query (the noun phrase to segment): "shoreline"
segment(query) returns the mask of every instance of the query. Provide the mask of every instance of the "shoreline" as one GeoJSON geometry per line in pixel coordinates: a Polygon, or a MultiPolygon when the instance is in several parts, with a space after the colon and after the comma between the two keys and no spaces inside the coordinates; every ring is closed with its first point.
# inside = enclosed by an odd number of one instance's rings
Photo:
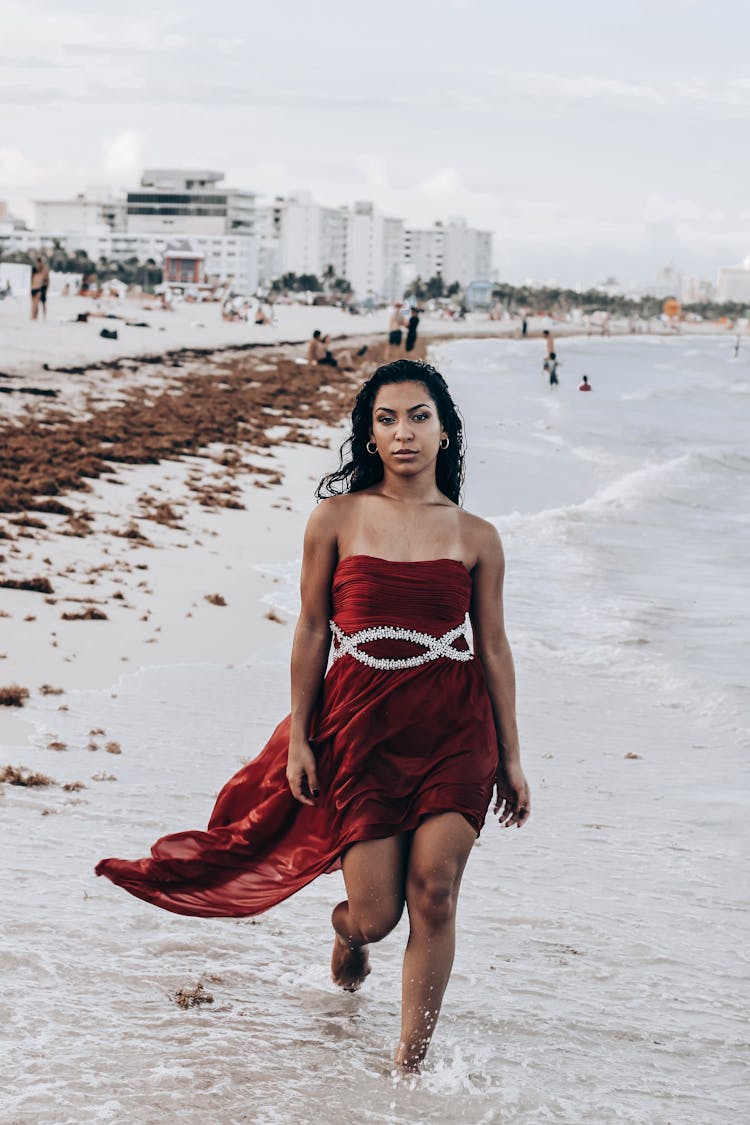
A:
{"type": "MultiPolygon", "coordinates": [[[[387,335],[389,309],[354,315],[331,306],[276,305],[274,325],[260,326],[250,322],[222,322],[218,304],[181,304],[171,311],[148,309],[128,299],[63,297],[51,295],[49,320],[30,321],[25,297],[0,302],[0,391],[10,385],[5,381],[43,377],[47,374],[117,369],[131,365],[178,361],[235,351],[239,353],[282,348],[303,349],[316,327],[337,343],[359,339],[368,342],[387,335]],[[117,339],[103,339],[99,334],[103,327],[117,330],[117,339]],[[89,314],[87,323],[77,321],[80,314],[89,314]]],[[[486,313],[474,312],[461,321],[423,314],[419,326],[419,340],[520,337],[520,319],[490,320],[486,313]]],[[[667,325],[630,319],[611,320],[604,336],[649,335],[659,336],[721,334],[730,338],[738,334],[711,322],[683,323],[678,334],[667,325]]],[[[559,337],[602,335],[601,325],[578,322],[558,322],[542,316],[529,316],[527,340],[537,340],[546,327],[559,337]]]]}

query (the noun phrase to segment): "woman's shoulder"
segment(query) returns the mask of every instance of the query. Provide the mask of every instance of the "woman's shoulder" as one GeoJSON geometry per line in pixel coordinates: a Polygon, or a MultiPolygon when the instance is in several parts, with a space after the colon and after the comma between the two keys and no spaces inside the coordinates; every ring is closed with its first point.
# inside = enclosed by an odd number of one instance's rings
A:
{"type": "Polygon", "coordinates": [[[313,510],[308,520],[308,527],[321,530],[328,529],[335,530],[347,519],[361,501],[361,493],[345,493],[322,498],[313,510]]]}
{"type": "Polygon", "coordinates": [[[464,509],[460,509],[460,516],[461,536],[469,551],[478,562],[496,559],[502,559],[502,546],[499,533],[495,525],[489,521],[464,509]]]}

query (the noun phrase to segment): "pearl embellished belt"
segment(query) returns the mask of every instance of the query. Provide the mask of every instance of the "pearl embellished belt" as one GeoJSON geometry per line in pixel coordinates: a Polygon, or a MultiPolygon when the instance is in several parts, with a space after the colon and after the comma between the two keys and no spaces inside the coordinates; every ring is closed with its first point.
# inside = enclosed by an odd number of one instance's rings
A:
{"type": "Polygon", "coordinates": [[[469,661],[473,659],[472,651],[453,648],[453,644],[460,637],[467,637],[467,621],[438,637],[410,629],[393,626],[380,626],[372,627],[347,635],[332,619],[329,623],[333,636],[333,661],[348,654],[366,666],[381,670],[396,670],[416,667],[444,657],[457,661],[469,661]],[[358,646],[379,640],[392,640],[407,641],[424,646],[426,651],[409,657],[399,658],[379,658],[362,651],[358,646]]]}

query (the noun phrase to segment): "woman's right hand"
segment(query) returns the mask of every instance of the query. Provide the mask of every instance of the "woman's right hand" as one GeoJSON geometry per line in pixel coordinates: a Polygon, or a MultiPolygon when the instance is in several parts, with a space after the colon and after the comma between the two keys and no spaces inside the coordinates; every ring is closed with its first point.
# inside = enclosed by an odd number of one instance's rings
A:
{"type": "Polygon", "coordinates": [[[314,806],[319,795],[315,756],[308,742],[304,741],[297,744],[290,744],[286,774],[289,787],[295,799],[301,803],[314,806]]]}

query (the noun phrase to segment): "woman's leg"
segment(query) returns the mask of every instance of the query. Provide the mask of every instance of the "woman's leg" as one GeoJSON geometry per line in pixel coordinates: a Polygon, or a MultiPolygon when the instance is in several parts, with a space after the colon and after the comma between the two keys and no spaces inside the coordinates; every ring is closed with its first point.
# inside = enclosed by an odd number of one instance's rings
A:
{"type": "Polygon", "coordinates": [[[415,831],[410,848],[406,879],[406,899],[410,922],[410,932],[403,965],[401,1037],[395,1059],[397,1066],[406,1071],[417,1071],[427,1051],[435,1027],[454,958],[456,905],[463,870],[476,838],[476,832],[463,816],[457,813],[446,813],[429,817],[415,831]]]}
{"type": "Polygon", "coordinates": [[[331,964],[334,982],[350,992],[358,989],[370,971],[367,944],[383,939],[396,925],[402,915],[405,898],[405,874],[408,837],[403,835],[351,845],[342,858],[342,866],[348,898],[333,910],[332,921],[336,934],[331,964]]]}

